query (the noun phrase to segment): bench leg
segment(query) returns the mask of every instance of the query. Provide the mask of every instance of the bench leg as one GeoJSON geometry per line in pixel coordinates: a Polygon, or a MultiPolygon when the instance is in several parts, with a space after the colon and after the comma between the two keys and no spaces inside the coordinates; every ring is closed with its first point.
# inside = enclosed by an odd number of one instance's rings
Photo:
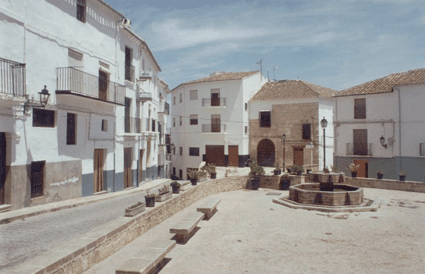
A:
{"type": "Polygon", "coordinates": [[[209,213],[205,214],[204,220],[208,220],[218,211],[216,207],[214,210],[209,213]]]}
{"type": "Polygon", "coordinates": [[[186,244],[191,237],[200,229],[199,227],[195,227],[189,234],[176,234],[175,237],[176,242],[180,244],[186,244]]]}

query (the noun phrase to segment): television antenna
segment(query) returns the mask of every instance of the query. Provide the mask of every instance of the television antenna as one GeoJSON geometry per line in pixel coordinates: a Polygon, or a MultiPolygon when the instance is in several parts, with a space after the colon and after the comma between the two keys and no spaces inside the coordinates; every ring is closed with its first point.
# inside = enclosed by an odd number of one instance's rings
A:
{"type": "Polygon", "coordinates": [[[278,66],[274,65],[272,66],[273,72],[273,79],[276,80],[275,75],[275,70],[278,70],[278,66]]]}

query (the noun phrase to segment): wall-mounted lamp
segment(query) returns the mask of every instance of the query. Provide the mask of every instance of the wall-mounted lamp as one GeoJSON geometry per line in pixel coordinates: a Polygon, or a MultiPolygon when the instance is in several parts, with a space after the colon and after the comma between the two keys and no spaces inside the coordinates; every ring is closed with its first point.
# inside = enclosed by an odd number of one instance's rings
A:
{"type": "Polygon", "coordinates": [[[327,126],[328,122],[325,118],[324,116],[323,118],[320,123],[321,123],[321,127],[323,128],[323,160],[324,164],[323,169],[325,172],[326,164],[326,137],[325,130],[327,126]]]}
{"type": "Polygon", "coordinates": [[[45,107],[49,99],[50,94],[48,90],[46,88],[47,86],[45,85],[43,90],[40,92],[39,93],[40,100],[40,104],[34,103],[34,100],[32,99],[28,99],[24,104],[24,110],[23,108],[24,115],[28,109],[32,107],[45,107]]]}
{"type": "Polygon", "coordinates": [[[385,144],[385,139],[382,135],[380,138],[380,141],[381,145],[387,149],[387,144],[385,144]]]}

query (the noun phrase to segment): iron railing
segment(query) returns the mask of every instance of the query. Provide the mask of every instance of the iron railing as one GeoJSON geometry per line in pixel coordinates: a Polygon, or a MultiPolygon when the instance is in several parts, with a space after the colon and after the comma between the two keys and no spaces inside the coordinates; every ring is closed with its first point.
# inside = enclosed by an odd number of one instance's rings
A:
{"type": "Polygon", "coordinates": [[[125,86],[120,85],[109,80],[92,75],[71,67],[66,67],[64,68],[57,68],[57,94],[68,93],[81,95],[87,97],[93,98],[108,102],[124,105],[125,97],[125,86]]]}
{"type": "Polygon", "coordinates": [[[226,124],[203,124],[202,127],[202,132],[205,133],[215,133],[226,132],[226,124]]]}
{"type": "Polygon", "coordinates": [[[142,120],[143,119],[139,118],[125,116],[124,119],[124,129],[125,133],[141,133],[142,125],[141,126],[142,120]]]}
{"type": "Polygon", "coordinates": [[[26,94],[26,65],[24,64],[1,58],[0,59],[0,93],[11,95],[18,97],[24,97],[26,94]]]}
{"type": "Polygon", "coordinates": [[[372,154],[372,143],[347,143],[347,155],[366,155],[371,156],[372,154]]]}
{"type": "Polygon", "coordinates": [[[220,107],[226,106],[226,98],[206,98],[202,99],[202,107],[220,107]]]}

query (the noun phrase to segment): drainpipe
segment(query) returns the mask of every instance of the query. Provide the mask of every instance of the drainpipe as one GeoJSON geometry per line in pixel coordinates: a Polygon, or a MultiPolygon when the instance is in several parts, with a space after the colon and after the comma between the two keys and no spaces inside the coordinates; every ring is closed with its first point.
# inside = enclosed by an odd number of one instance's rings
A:
{"type": "Polygon", "coordinates": [[[402,152],[401,146],[402,142],[401,144],[401,93],[400,89],[396,88],[392,88],[398,90],[398,102],[399,120],[399,150],[400,166],[400,170],[403,170],[402,163],[401,150],[402,152]]]}

